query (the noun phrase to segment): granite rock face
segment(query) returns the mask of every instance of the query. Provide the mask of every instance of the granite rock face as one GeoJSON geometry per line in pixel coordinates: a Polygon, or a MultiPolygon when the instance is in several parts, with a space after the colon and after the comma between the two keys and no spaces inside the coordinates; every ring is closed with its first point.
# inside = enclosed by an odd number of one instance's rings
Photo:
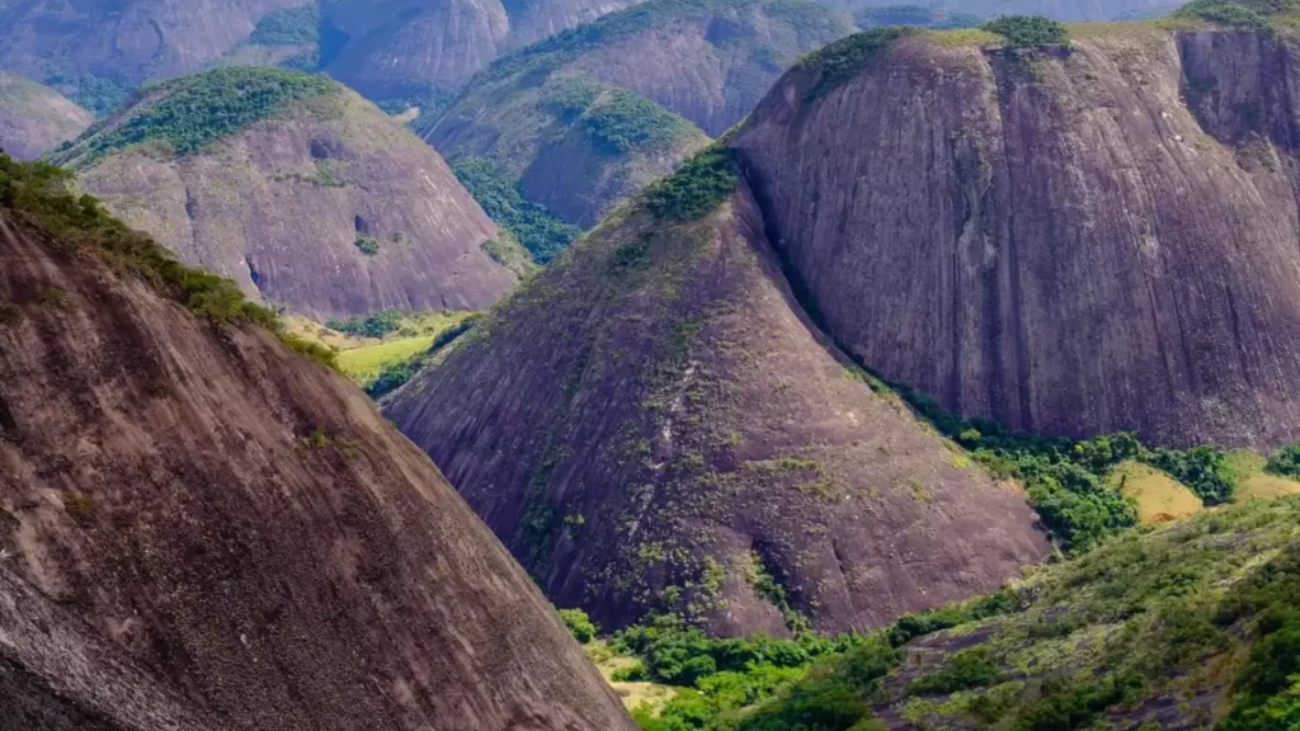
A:
{"type": "Polygon", "coordinates": [[[16,76],[0,73],[0,149],[13,158],[21,160],[33,160],[57,145],[75,138],[93,122],[93,115],[75,104],[52,89],[16,76]]]}
{"type": "MultiPolygon", "coordinates": [[[[157,294],[136,277],[119,274],[85,246],[71,253],[6,209],[0,223],[0,478],[0,700],[21,694],[37,728],[323,730],[443,728],[491,731],[632,731],[636,726],[527,576],[421,452],[389,426],[366,396],[339,376],[290,351],[268,331],[252,325],[214,325],[157,294]]],[[[13,728],[8,703],[0,727],[13,728]]]]}
{"type": "Polygon", "coordinates": [[[680,612],[723,634],[788,633],[799,613],[822,631],[839,632],[877,627],[903,614],[994,589],[1050,550],[1022,493],[993,481],[959,451],[930,433],[892,394],[878,394],[806,320],[786,285],[752,198],[744,187],[704,220],[686,223],[657,221],[637,204],[622,208],[504,303],[441,363],[425,370],[388,400],[383,412],[431,456],[559,606],[585,606],[605,628],[618,627],[654,610],[680,612]],[[784,586],[788,600],[780,600],[762,588],[764,575],[784,586]]]}
{"type": "Polygon", "coordinates": [[[833,339],[886,378],[909,384],[953,410],[1042,434],[1080,436],[1132,429],[1152,443],[1185,446],[1201,443],[1269,448],[1300,440],[1300,234],[1297,222],[1295,50],[1291,42],[1245,31],[1172,32],[1140,26],[1079,33],[1069,50],[1008,52],[939,43],[926,34],[906,38],[870,60],[851,79],[827,89],[817,67],[796,68],[781,80],[734,140],[787,270],[833,339]]]}

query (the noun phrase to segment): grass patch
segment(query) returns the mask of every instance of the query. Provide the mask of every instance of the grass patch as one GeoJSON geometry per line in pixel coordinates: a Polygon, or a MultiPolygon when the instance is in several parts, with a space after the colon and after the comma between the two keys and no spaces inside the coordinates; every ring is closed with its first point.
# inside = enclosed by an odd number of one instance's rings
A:
{"type": "Polygon", "coordinates": [[[1225,468],[1237,484],[1236,498],[1240,500],[1259,499],[1269,499],[1294,494],[1300,494],[1300,481],[1278,474],[1270,473],[1266,470],[1268,462],[1264,457],[1248,450],[1237,450],[1226,454],[1225,468]]]}
{"type": "Polygon", "coordinates": [[[1199,497],[1167,474],[1149,465],[1131,460],[1120,464],[1111,471],[1106,481],[1108,487],[1136,500],[1139,520],[1144,524],[1193,515],[1204,509],[1204,504],[1199,497]]]}

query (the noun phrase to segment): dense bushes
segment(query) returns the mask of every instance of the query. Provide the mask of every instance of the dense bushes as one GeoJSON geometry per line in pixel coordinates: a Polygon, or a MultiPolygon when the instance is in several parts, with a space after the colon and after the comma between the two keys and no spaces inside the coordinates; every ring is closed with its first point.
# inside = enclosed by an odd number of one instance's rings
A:
{"type": "Polygon", "coordinates": [[[655,183],[646,192],[646,202],[649,209],[657,218],[683,221],[696,220],[716,209],[734,190],[738,172],[733,151],[722,144],[715,144],[695,155],[682,164],[672,175],[655,183]]]}
{"type": "Polygon", "coordinates": [[[319,36],[320,13],[316,4],[312,3],[302,7],[286,9],[268,14],[260,20],[249,38],[249,43],[256,45],[274,46],[279,45],[304,45],[317,43],[319,36]]]}
{"type": "Polygon", "coordinates": [[[1191,18],[1207,21],[1218,25],[1247,28],[1259,31],[1271,29],[1272,17],[1281,14],[1295,15],[1297,8],[1289,7],[1290,3],[1273,0],[1242,2],[1233,2],[1229,0],[1195,0],[1178,9],[1176,17],[1191,18]]]}
{"type": "Polygon", "coordinates": [[[817,75],[806,96],[810,98],[815,98],[831,91],[853,78],[874,58],[887,49],[896,41],[918,31],[913,27],[887,27],[853,35],[830,44],[800,59],[798,64],[800,68],[815,70],[817,75]]]}
{"type": "Polygon", "coordinates": [[[329,328],[350,335],[360,337],[381,338],[395,331],[400,327],[404,315],[401,311],[394,309],[388,309],[363,317],[359,316],[346,320],[331,319],[325,324],[329,328]]]}
{"type": "Polygon", "coordinates": [[[579,643],[586,644],[595,639],[598,633],[598,628],[591,621],[586,613],[580,609],[564,609],[558,611],[558,615],[566,627],[579,643]]]}
{"type": "Polygon", "coordinates": [[[1293,546],[1251,577],[1245,590],[1225,607],[1218,620],[1225,625],[1241,619],[1252,621],[1258,639],[1252,651],[1249,663],[1238,679],[1235,688],[1237,696],[1230,714],[1219,727],[1218,731],[1290,731],[1300,727],[1300,608],[1296,604],[1296,597],[1300,597],[1300,546],[1293,546]]]}
{"type": "Polygon", "coordinates": [[[334,83],[324,78],[287,70],[232,67],[167,81],[143,89],[140,93],[146,97],[156,94],[162,97],[152,103],[144,102],[121,126],[88,139],[87,159],[77,159],[78,164],[84,164],[113,150],[151,140],[161,141],[178,155],[192,153],[220,138],[237,132],[258,121],[273,115],[292,101],[335,92],[337,88],[334,83]]]}
{"type": "Polygon", "coordinates": [[[1008,15],[997,18],[983,26],[984,30],[1004,37],[1008,45],[1014,47],[1033,47],[1064,46],[1068,44],[1067,30],[1061,23],[1041,16],[1008,15]]]}
{"type": "Polygon", "coordinates": [[[577,227],[563,222],[542,206],[524,198],[515,185],[504,176],[490,161],[480,158],[465,158],[451,165],[456,176],[493,221],[510,232],[528,251],[538,264],[545,264],[566,248],[581,231],[577,227]]]}
{"type": "Polygon", "coordinates": [[[1300,445],[1290,445],[1280,450],[1269,457],[1264,469],[1269,473],[1285,477],[1300,478],[1300,445]]]}
{"type": "Polygon", "coordinates": [[[54,74],[45,80],[46,84],[58,90],[78,105],[94,113],[96,117],[104,117],[116,109],[130,98],[131,90],[125,84],[111,78],[99,77],[87,74],[79,75],[54,74]]]}
{"type": "Polygon", "coordinates": [[[151,239],[131,230],[104,210],[96,199],[88,195],[74,196],[66,189],[72,177],[67,171],[42,162],[18,163],[0,152],[0,206],[29,218],[49,235],[58,249],[71,253],[83,248],[97,252],[119,273],[137,275],[162,294],[184,304],[191,310],[218,325],[240,320],[255,322],[275,332],[287,345],[328,367],[336,367],[334,352],[286,334],[275,312],[246,300],[233,281],[181,264],[164,248],[151,239]]]}
{"type": "Polygon", "coordinates": [[[1227,502],[1232,498],[1235,492],[1234,480],[1228,468],[1225,453],[1211,446],[1201,446],[1185,451],[1180,451],[1157,448],[1145,457],[1149,463],[1171,475],[1200,497],[1208,505],[1215,505],[1227,502]]]}
{"type": "Polygon", "coordinates": [[[606,151],[619,154],[643,148],[662,149],[669,147],[681,130],[688,126],[684,120],[656,103],[636,93],[620,89],[613,89],[608,95],[595,101],[582,117],[583,130],[606,151]]]}

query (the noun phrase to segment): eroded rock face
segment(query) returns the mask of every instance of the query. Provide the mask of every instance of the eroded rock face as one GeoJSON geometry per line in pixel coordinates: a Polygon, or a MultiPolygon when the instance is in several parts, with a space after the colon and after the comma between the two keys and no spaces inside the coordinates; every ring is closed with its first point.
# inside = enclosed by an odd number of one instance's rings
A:
{"type": "Polygon", "coordinates": [[[938,44],[921,35],[899,42],[844,84],[819,92],[817,68],[796,69],[783,78],[734,139],[782,257],[831,336],[884,377],[913,385],[952,409],[1041,434],[1078,436],[1133,429],[1149,442],[1183,446],[1206,442],[1267,448],[1300,440],[1300,232],[1297,227],[1294,92],[1295,50],[1264,35],[1241,32],[1171,33],[1141,26],[1110,35],[1101,30],[1076,38],[1070,51],[1008,53],[938,44]]]}
{"type": "Polygon", "coordinates": [[[249,37],[260,18],[271,12],[304,5],[303,0],[122,0],[118,2],[95,2],[83,0],[17,0],[0,6],[0,67],[40,79],[52,72],[70,76],[85,74],[114,78],[128,84],[197,71],[249,37]]]}
{"type": "Polygon", "coordinates": [[[500,54],[634,4],[635,0],[548,0],[531,4],[497,0],[455,0],[443,3],[429,3],[422,0],[341,0],[326,4],[323,9],[338,48],[331,50],[325,68],[330,74],[372,98],[400,98],[432,92],[446,94],[454,92],[500,54]]]}
{"type": "Polygon", "coordinates": [[[518,277],[481,248],[500,234],[435,151],[353,92],[340,89],[328,98],[307,101],[189,155],[160,154],[146,146],[129,147],[100,158],[79,174],[79,184],[130,225],[154,236],[187,262],[235,279],[247,293],[321,320],[394,308],[407,310],[484,309],[513,287],[518,277]]]}
{"type": "MultiPolygon", "coordinates": [[[[604,731],[636,728],[532,583],[421,452],[390,427],[358,389],[289,350],[260,327],[210,325],[136,281],[124,281],[91,253],[59,254],[7,211],[0,215],[0,300],[7,306],[0,330],[0,546],[5,557],[0,587],[0,663],[22,666],[38,677],[26,688],[73,688],[68,707],[94,712],[94,678],[123,682],[138,695],[120,703],[153,703],[154,690],[128,679],[143,671],[198,712],[214,714],[221,729],[443,729],[604,731]],[[34,647],[22,626],[50,613],[7,574],[11,571],[87,625],[81,630],[56,622],[50,642],[34,647]]],[[[196,724],[134,723],[129,713],[103,728],[201,728],[196,724]]]]}
{"type": "Polygon", "coordinates": [[[787,633],[794,609],[823,631],[838,632],[878,626],[901,615],[994,588],[1049,550],[1023,495],[994,481],[923,427],[896,398],[877,394],[806,321],[785,284],[752,199],[744,188],[703,221],[681,224],[657,221],[641,207],[622,208],[511,298],[443,362],[424,371],[387,403],[383,412],[434,459],[559,606],[586,606],[605,627],[616,627],[656,608],[699,618],[720,634],[787,633]],[[765,573],[787,588],[789,606],[760,589],[765,573]]]}
{"type": "Polygon", "coordinates": [[[0,149],[15,159],[24,160],[34,159],[59,144],[74,138],[93,122],[93,115],[49,88],[12,75],[0,73],[0,149]]]}

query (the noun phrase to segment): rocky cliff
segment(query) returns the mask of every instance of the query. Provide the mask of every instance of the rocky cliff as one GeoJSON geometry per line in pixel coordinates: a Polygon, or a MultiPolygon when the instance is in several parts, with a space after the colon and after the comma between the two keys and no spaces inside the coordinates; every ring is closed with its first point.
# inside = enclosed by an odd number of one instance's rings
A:
{"type": "Polygon", "coordinates": [[[1069,48],[1006,50],[995,35],[858,35],[785,75],[734,139],[774,240],[799,291],[835,340],[884,377],[913,385],[952,409],[1053,436],[1135,430],[1150,442],[1179,445],[1208,442],[1269,448],[1300,440],[1300,237],[1297,208],[1295,77],[1297,47],[1286,31],[1170,30],[1154,24],[1072,28],[1069,48]]]}
{"type": "MultiPolygon", "coordinates": [[[[211,716],[222,729],[444,729],[601,731],[636,728],[538,591],[423,454],[388,425],[365,396],[344,379],[286,348],[270,331],[240,318],[268,316],[230,299],[233,288],[169,262],[160,248],[120,228],[86,202],[49,195],[38,176],[17,172],[0,157],[0,200],[23,207],[0,211],[0,633],[0,666],[20,671],[0,674],[0,698],[9,698],[16,682],[38,721],[22,728],[203,728],[193,716],[211,716]]],[[[0,726],[13,729],[8,704],[0,726]]]]}
{"type": "Polygon", "coordinates": [[[263,69],[225,69],[176,80],[141,94],[106,123],[95,127],[56,159],[80,170],[79,185],[99,197],[126,222],[157,237],[187,262],[235,279],[247,293],[321,320],[391,308],[410,310],[486,308],[514,285],[518,277],[486,251],[483,244],[499,237],[496,228],[454,177],[441,158],[404,127],[355,94],[320,77],[263,69]]]}
{"type": "Polygon", "coordinates": [[[1048,551],[1024,498],[1014,487],[997,484],[956,449],[929,433],[897,399],[877,393],[806,320],[783,279],[754,200],[743,186],[698,221],[674,221],[647,210],[644,202],[620,209],[502,305],[441,363],[424,371],[388,401],[383,412],[431,455],[557,604],[587,607],[605,627],[617,627],[653,610],[678,612],[724,635],[760,631],[781,634],[805,625],[836,632],[879,625],[897,616],[996,586],[1048,551]]]}
{"type": "Polygon", "coordinates": [[[269,13],[306,4],[303,0],[122,0],[118,2],[70,2],[66,0],[11,0],[0,5],[0,67],[42,79],[52,75],[74,84],[83,75],[112,78],[127,85],[199,70],[250,36],[260,19],[269,13]]]}
{"type": "Polygon", "coordinates": [[[49,88],[16,76],[0,73],[0,148],[12,157],[25,160],[34,159],[59,144],[75,138],[92,123],[93,115],[49,88]]]}
{"type": "Polygon", "coordinates": [[[371,98],[397,98],[433,94],[454,94],[474,74],[507,49],[525,45],[633,4],[635,0],[549,0],[534,3],[502,2],[498,0],[459,0],[433,4],[416,0],[331,0],[323,5],[327,34],[332,40],[322,59],[328,72],[371,98]]]}

